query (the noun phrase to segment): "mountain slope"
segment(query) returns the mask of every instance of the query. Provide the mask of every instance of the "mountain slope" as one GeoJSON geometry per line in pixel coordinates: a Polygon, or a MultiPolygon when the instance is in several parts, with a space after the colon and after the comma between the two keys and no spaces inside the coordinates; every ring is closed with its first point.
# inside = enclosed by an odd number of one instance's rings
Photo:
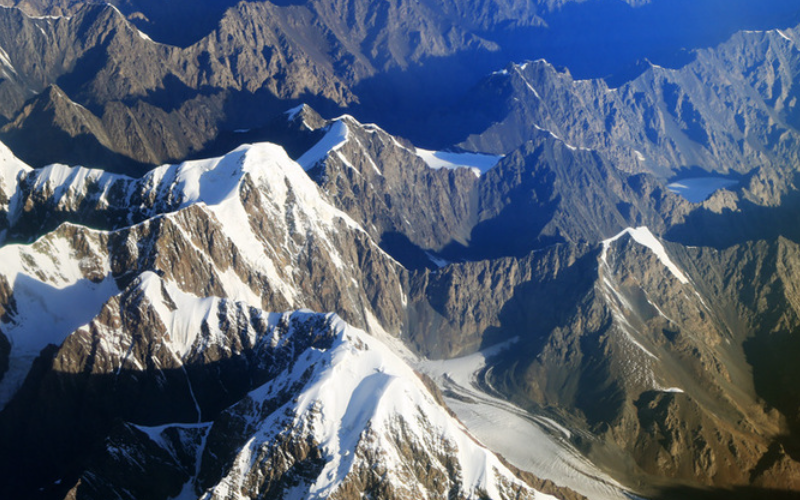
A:
{"type": "Polygon", "coordinates": [[[141,271],[157,271],[186,291],[201,296],[213,294],[245,301],[254,306],[280,310],[299,306],[339,311],[340,315],[365,328],[378,323],[388,331],[399,332],[403,314],[402,268],[380,249],[348,216],[332,207],[302,169],[277,146],[262,144],[243,147],[222,158],[161,167],[139,180],[95,170],[54,165],[42,170],[29,170],[10,160],[6,194],[10,204],[6,237],[27,239],[46,233],[32,244],[5,245],[1,250],[7,263],[1,271],[5,289],[3,331],[19,347],[30,334],[38,340],[11,357],[32,360],[49,341],[35,333],[45,327],[68,335],[68,323],[58,323],[62,313],[53,312],[53,323],[34,327],[25,311],[34,311],[40,302],[56,304],[54,297],[69,297],[69,289],[103,281],[124,289],[141,271]],[[14,295],[15,286],[26,283],[26,294],[14,295]],[[89,230],[85,225],[99,226],[105,230],[89,230]]]}
{"type": "MultiPolygon", "coordinates": [[[[349,498],[366,494],[385,498],[432,497],[478,498],[486,494],[499,498],[554,498],[540,494],[471,438],[409,367],[377,339],[347,325],[335,316],[309,313],[269,314],[240,302],[189,295],[151,272],[142,273],[122,294],[112,297],[91,321],[76,330],[46,362],[49,367],[29,378],[19,395],[0,415],[3,430],[17,429],[4,437],[6,470],[22,470],[35,465],[35,473],[17,476],[26,480],[4,484],[5,492],[20,494],[39,484],[55,484],[47,489],[72,498],[106,498],[110,491],[129,499],[147,490],[150,498],[166,498],[181,490],[205,498],[253,498],[271,494],[285,498],[349,498]],[[118,468],[92,469],[92,455],[98,453],[121,467],[127,462],[143,472],[169,464],[181,474],[163,476],[162,489],[150,482],[147,487],[115,475],[118,468]],[[170,427],[182,434],[180,455],[158,435],[170,427]],[[118,427],[115,417],[159,428],[118,427]],[[210,423],[194,425],[169,423],[194,421],[210,423]],[[34,393],[47,395],[42,398],[29,398],[34,393]]],[[[543,484],[562,498],[578,498],[574,494],[543,484]]]]}
{"type": "Polygon", "coordinates": [[[798,51],[796,29],[759,32],[739,32],[716,48],[697,51],[695,60],[675,70],[648,64],[637,78],[612,89],[604,80],[575,80],[568,70],[558,69],[544,60],[512,65],[486,79],[466,100],[485,104],[485,108],[468,112],[464,122],[471,128],[463,145],[482,151],[505,153],[517,147],[537,133],[527,123],[552,131],[573,145],[601,150],[625,171],[648,171],[667,176],[696,167],[711,172],[747,172],[756,167],[785,165],[795,161],[797,135],[793,115],[794,76],[798,70],[798,51]]]}
{"type": "MultiPolygon", "coordinates": [[[[411,340],[418,349],[438,357],[452,357],[504,341],[513,342],[513,348],[500,351],[475,375],[475,385],[491,395],[499,394],[537,415],[545,414],[570,429],[570,441],[623,484],[637,484],[641,495],[658,496],[658,483],[666,478],[698,485],[748,485],[757,480],[761,487],[781,489],[796,477],[797,467],[791,456],[794,445],[794,396],[779,387],[791,377],[790,363],[779,352],[792,352],[795,311],[792,279],[797,245],[784,239],[771,243],[759,242],[721,251],[686,247],[660,241],[646,228],[628,229],[598,245],[582,248],[564,244],[535,252],[522,259],[508,258],[450,265],[438,272],[415,276],[408,304],[417,327],[411,340]]],[[[473,414],[468,391],[461,409],[473,414]]],[[[452,388],[452,378],[444,377],[445,385],[452,388]]],[[[510,446],[500,436],[499,446],[510,446]]]]}
{"type": "MultiPolygon", "coordinates": [[[[352,2],[220,2],[212,27],[182,48],[158,43],[135,27],[164,22],[136,15],[157,5],[73,5],[72,17],[34,18],[13,9],[0,9],[1,136],[39,165],[54,159],[104,168],[68,167],[60,163],[33,169],[0,147],[0,463],[9,476],[3,496],[171,498],[308,497],[533,497],[536,491],[573,496],[510,466],[474,443],[447,413],[429,379],[420,380],[392,352],[442,359],[496,353],[484,362],[414,360],[433,375],[465,423],[482,426],[481,438],[528,471],[610,499],[629,493],[656,498],[676,487],[799,490],[797,377],[799,256],[796,103],[798,28],[738,33],[721,46],[697,51],[676,70],[646,63],[637,77],[614,88],[604,80],[581,80],[543,60],[508,66],[486,78],[453,113],[427,120],[456,101],[474,77],[507,56],[513,36],[543,29],[531,2],[483,2],[472,18],[473,2],[352,2]],[[387,131],[404,125],[431,144],[459,142],[462,148],[431,152],[387,131]],[[135,178],[108,172],[212,151],[221,156],[135,171],[135,178]],[[359,116],[378,116],[381,127],[345,115],[325,120],[301,100],[334,117],[345,107],[359,116]],[[526,456],[516,435],[544,445],[526,456]]],[[[549,2],[567,12],[580,6],[549,2]]]]}
{"type": "MultiPolygon", "coordinates": [[[[2,308],[3,365],[4,428],[17,429],[21,420],[30,424],[9,442],[4,460],[23,464],[50,463],[54,472],[38,474],[22,489],[37,488],[68,477],[53,490],[66,495],[66,485],[93,494],[85,471],[100,475],[105,455],[72,453],[78,442],[123,441],[143,453],[150,448],[132,428],[116,425],[110,415],[150,427],[211,420],[266,379],[251,348],[265,330],[255,318],[256,310],[330,309],[367,330],[401,336],[420,353],[435,357],[463,356],[495,343],[518,338],[517,348],[500,356],[477,375],[483,389],[575,430],[567,440],[617,479],[649,495],[655,481],[687,481],[695,485],[757,484],[776,488],[780,470],[794,478],[792,456],[777,447],[792,441],[794,395],[770,393],[768,381],[791,378],[790,357],[780,357],[781,338],[768,335],[785,325],[792,331],[791,293],[775,296],[772,281],[749,281],[754,268],[772,276],[769,247],[731,257],[742,265],[732,269],[719,252],[665,243],[644,227],[613,233],[632,220],[695,209],[645,175],[632,176],[612,171],[599,153],[574,148],[546,132],[478,177],[471,169],[433,170],[414,149],[380,130],[346,117],[328,123],[304,108],[288,118],[310,135],[292,161],[280,147],[268,144],[246,145],[222,157],[160,167],[140,179],[61,164],[32,170],[6,151],[2,177],[5,242],[3,248],[2,308]],[[549,247],[536,243],[512,256],[442,264],[443,268],[407,271],[380,248],[364,225],[372,212],[353,210],[356,220],[334,206],[344,201],[309,178],[326,185],[325,173],[345,177],[334,186],[364,185],[352,181],[368,175],[378,197],[418,174],[472,180],[467,186],[482,204],[494,199],[510,205],[556,200],[548,223],[573,237],[549,247]],[[51,418],[57,414],[83,415],[99,433],[75,433],[51,418]],[[546,181],[535,185],[558,193],[550,198],[535,190],[511,197],[518,186],[502,178],[522,180],[536,172],[546,181]],[[153,406],[130,407],[128,391],[153,391],[153,406]],[[620,213],[622,200],[637,204],[613,223],[602,213],[620,213]],[[603,197],[584,212],[576,209],[591,192],[603,197]],[[83,405],[86,390],[107,402],[107,406],[83,405]],[[774,312],[756,306],[768,297],[778,297],[774,312]],[[132,387],[108,375],[133,372],[132,387]],[[167,400],[180,401],[169,414],[157,409],[167,400]],[[60,443],[56,448],[29,445],[49,440],[60,443]],[[578,184],[585,196],[569,195],[578,184]],[[619,191],[601,192],[611,182],[619,191]],[[397,177],[381,185],[392,169],[397,177]],[[188,306],[189,316],[173,313],[188,306]],[[146,383],[134,374],[146,370],[146,383]],[[97,369],[98,378],[81,378],[97,369]]],[[[240,482],[287,493],[295,486],[317,484],[323,456],[294,440],[263,449],[268,461],[291,449],[304,465],[287,477],[263,484],[235,446],[211,476],[197,471],[197,451],[151,452],[178,474],[163,489],[173,495],[192,477],[202,477],[199,492],[240,482]]],[[[388,220],[455,186],[443,183],[414,193],[418,200],[386,207],[375,220],[388,220]]],[[[192,450],[201,445],[206,427],[180,430],[192,450]]],[[[791,283],[792,242],[781,241],[786,279],[791,283]]],[[[317,439],[330,434],[309,424],[303,431],[317,439]]],[[[363,477],[351,488],[384,488],[363,477]]],[[[432,486],[411,471],[404,482],[432,486]]],[[[447,487],[469,495],[455,475],[447,487]]],[[[109,485],[119,481],[111,467],[103,472],[109,485]]],[[[262,418],[284,420],[270,408],[262,418]]]]}

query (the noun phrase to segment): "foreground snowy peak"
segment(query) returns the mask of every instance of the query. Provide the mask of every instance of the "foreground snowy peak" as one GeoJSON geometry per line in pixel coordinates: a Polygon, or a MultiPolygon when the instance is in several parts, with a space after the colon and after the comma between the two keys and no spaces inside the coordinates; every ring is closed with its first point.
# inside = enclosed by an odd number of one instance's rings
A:
{"type": "Polygon", "coordinates": [[[5,233],[16,239],[46,233],[30,244],[8,244],[0,248],[4,264],[0,270],[1,340],[8,340],[8,349],[0,350],[0,374],[10,362],[10,372],[0,382],[0,401],[7,402],[44,346],[58,344],[74,329],[89,320],[101,304],[146,271],[156,272],[179,291],[203,298],[211,295],[239,300],[253,306],[277,311],[307,307],[317,310],[333,310],[352,323],[365,328],[379,327],[397,333],[403,312],[402,268],[345,214],[330,205],[318,187],[281,148],[270,143],[242,147],[223,157],[160,167],[139,180],[85,168],[54,165],[41,169],[18,168],[11,186],[6,220],[10,223],[5,233]]]}
{"type": "Polygon", "coordinates": [[[88,215],[89,211],[99,211],[108,216],[112,225],[131,224],[162,213],[175,211],[196,204],[204,204],[222,210],[232,202],[237,203],[243,183],[249,182],[269,192],[271,204],[285,206],[288,197],[296,198],[301,207],[321,223],[330,224],[337,218],[352,224],[346,215],[331,208],[322,200],[318,189],[287,155],[282,147],[269,143],[245,145],[221,157],[162,166],[137,179],[100,170],[56,164],[35,170],[18,166],[24,164],[14,158],[6,148],[3,152],[5,190],[9,199],[18,198],[17,206],[26,207],[7,216],[11,225],[20,225],[31,231],[30,225],[36,223],[34,210],[45,208],[68,220],[88,215]]]}
{"type": "MultiPolygon", "coordinates": [[[[207,489],[204,498],[214,499],[271,496],[296,499],[329,498],[494,498],[541,499],[553,497],[539,493],[517,477],[495,456],[472,439],[463,426],[445,409],[419,376],[383,343],[335,318],[329,318],[337,334],[328,350],[310,349],[300,356],[298,363],[225,412],[219,419],[229,424],[223,428],[227,439],[238,439],[242,444],[220,481],[207,489]],[[302,449],[306,462],[286,456],[286,449],[302,449]],[[280,406],[275,405],[281,394],[296,394],[293,399],[280,406]]],[[[209,442],[221,442],[221,427],[214,425],[209,434],[209,442]]],[[[210,449],[203,457],[213,456],[210,449]]]]}
{"type": "MultiPolygon", "coordinates": [[[[0,430],[20,429],[3,437],[9,449],[20,451],[23,461],[4,456],[3,467],[21,471],[35,463],[49,465],[23,477],[35,477],[74,499],[107,498],[115,491],[125,492],[120,498],[170,498],[183,491],[181,498],[231,499],[248,498],[460,498],[551,499],[513,471],[473,439],[442,404],[441,396],[382,341],[347,324],[336,315],[300,311],[282,314],[268,313],[243,303],[215,297],[198,297],[183,292],[154,273],[145,272],[124,290],[107,301],[92,320],[72,333],[0,416],[0,430]],[[15,423],[14,418],[25,417],[28,424],[15,423]],[[47,397],[29,399],[33,392],[47,397]]],[[[546,482],[537,483],[564,498],[579,498],[546,482]]],[[[23,493],[30,485],[11,482],[6,492],[23,493]]]]}

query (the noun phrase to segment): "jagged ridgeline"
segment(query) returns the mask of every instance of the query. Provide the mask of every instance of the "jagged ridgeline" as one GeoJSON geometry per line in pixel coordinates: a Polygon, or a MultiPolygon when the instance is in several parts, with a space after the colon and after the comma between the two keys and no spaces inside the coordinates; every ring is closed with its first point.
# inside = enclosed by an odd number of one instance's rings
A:
{"type": "Polygon", "coordinates": [[[0,429],[0,498],[94,499],[277,498],[470,499],[793,498],[800,492],[800,396],[796,358],[800,352],[800,211],[797,102],[800,66],[800,6],[783,0],[606,2],[434,1],[127,2],[8,1],[0,11],[0,429]],[[604,39],[605,19],[631,26],[617,31],[627,50],[604,39]],[[686,30],[666,38],[678,15],[686,30]]]}
{"type": "Polygon", "coordinates": [[[179,494],[220,498],[247,496],[346,498],[368,494],[388,499],[420,495],[474,498],[483,495],[539,499],[536,488],[573,499],[576,495],[515,470],[477,443],[445,408],[437,390],[377,339],[345,323],[340,317],[387,339],[399,334],[404,322],[408,272],[382,250],[352,218],[332,206],[306,173],[276,145],[245,146],[221,158],[162,167],[139,179],[58,165],[34,171],[4,151],[3,189],[8,225],[3,235],[41,234],[29,242],[3,245],[3,359],[2,398],[3,466],[15,477],[3,486],[5,494],[102,498],[119,490],[134,498],[169,498],[179,494]],[[272,313],[302,307],[339,311],[339,316],[306,312],[272,313]],[[92,221],[105,221],[106,228],[90,228],[92,221]],[[54,225],[43,213],[62,219],[54,225]]]}
{"type": "MultiPolygon", "coordinates": [[[[716,45],[739,29],[788,28],[797,8],[791,0],[764,0],[755,8],[750,0],[639,1],[595,0],[591,2],[522,0],[385,2],[324,0],[237,2],[221,0],[155,2],[150,0],[116,2],[4,0],[0,12],[0,46],[3,50],[0,90],[0,139],[32,167],[60,161],[139,175],[154,165],[208,155],[221,134],[264,126],[272,116],[304,101],[331,117],[344,110],[431,149],[440,149],[498,122],[503,129],[503,105],[484,107],[505,94],[497,88],[479,100],[470,96],[484,76],[509,64],[542,57],[573,69],[580,78],[617,76],[623,82],[641,73],[644,58],[672,67],[691,59],[686,50],[716,45]],[[606,36],[612,24],[620,42],[606,36]],[[672,29],[677,21],[684,29],[672,29]]],[[[559,134],[575,116],[555,127],[542,121],[529,123],[508,117],[524,130],[503,130],[506,140],[491,136],[476,144],[509,152],[535,123],[559,134]]],[[[666,100],[695,133],[694,108],[682,105],[683,85],[666,100]]],[[[627,131],[615,131],[614,142],[627,141],[627,131]]],[[[637,117],[620,109],[618,120],[637,117]]],[[[571,140],[576,130],[560,135],[571,140]]]]}

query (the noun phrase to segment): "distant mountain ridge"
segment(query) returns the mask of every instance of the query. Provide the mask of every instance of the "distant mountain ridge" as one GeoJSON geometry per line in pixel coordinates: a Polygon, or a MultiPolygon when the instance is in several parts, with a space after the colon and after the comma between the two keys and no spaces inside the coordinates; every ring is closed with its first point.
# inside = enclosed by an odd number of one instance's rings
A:
{"type": "MultiPolygon", "coordinates": [[[[116,8],[104,3],[20,3],[20,9],[0,9],[0,45],[5,52],[5,77],[0,84],[0,114],[8,120],[0,136],[22,158],[37,166],[76,157],[64,141],[84,141],[86,153],[75,162],[137,174],[150,165],[191,158],[212,147],[221,132],[265,126],[274,115],[304,101],[330,117],[346,109],[363,121],[380,122],[384,128],[410,137],[427,148],[453,144],[452,129],[464,132],[457,117],[438,128],[425,125],[465,95],[484,76],[507,65],[509,60],[533,59],[546,48],[524,42],[548,34],[538,10],[553,15],[566,10],[594,9],[595,2],[541,6],[514,1],[446,3],[385,4],[382,8],[355,0],[331,7],[324,2],[287,3],[245,2],[234,4],[202,3],[188,10],[174,3],[123,3],[116,8]],[[209,8],[214,23],[182,48],[153,41],[134,13],[150,9],[169,21],[181,12],[201,16],[209,8]],[[47,89],[54,84],[68,100],[87,108],[76,116],[47,89]],[[46,153],[25,140],[35,129],[55,145],[46,153]],[[56,116],[33,113],[36,109],[52,109],[56,116]]],[[[470,148],[511,151],[507,144],[500,148],[489,139],[471,143],[470,148]]],[[[779,2],[763,11],[788,9],[779,2]]],[[[167,33],[179,33],[170,22],[167,33]]],[[[524,131],[504,130],[512,137],[524,131]]]]}

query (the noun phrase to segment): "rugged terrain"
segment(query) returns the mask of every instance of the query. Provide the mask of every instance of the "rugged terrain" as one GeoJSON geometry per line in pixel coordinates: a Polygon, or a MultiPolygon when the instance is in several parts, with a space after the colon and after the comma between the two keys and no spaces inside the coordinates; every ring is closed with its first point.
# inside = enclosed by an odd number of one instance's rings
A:
{"type": "MultiPolygon", "coordinates": [[[[582,71],[591,78],[638,74],[641,59],[686,61],[686,50],[720,43],[738,29],[786,28],[800,21],[790,0],[762,1],[756,13],[746,0],[737,0],[735,8],[718,0],[684,2],[668,17],[658,1],[634,8],[615,0],[522,2],[517,0],[392,2],[343,1],[273,2],[175,2],[127,1],[110,3],[78,1],[50,2],[7,0],[0,12],[0,46],[3,50],[0,114],[3,122],[0,137],[18,156],[35,167],[59,161],[140,174],[150,166],[206,155],[226,133],[265,126],[276,114],[304,101],[331,117],[347,111],[432,149],[454,144],[454,134],[483,132],[483,128],[465,130],[460,116],[441,123],[436,117],[453,115],[453,106],[483,109],[484,100],[471,97],[484,75],[510,64],[544,55],[558,64],[577,66],[584,60],[595,66],[582,71]],[[602,25],[621,18],[621,38],[633,37],[638,43],[611,43],[617,50],[602,51],[610,43],[602,25]],[[700,11],[720,16],[719,25],[702,25],[700,11]],[[681,31],[670,30],[675,11],[687,28],[681,31]],[[47,149],[35,147],[44,140],[52,145],[47,149]],[[623,49],[629,45],[637,48],[630,55],[623,49]]],[[[683,105],[681,84],[664,98],[692,125],[692,106],[683,105]]],[[[556,132],[571,125],[568,120],[557,127],[542,126],[556,132]]],[[[486,138],[493,151],[498,149],[497,138],[486,138]]],[[[630,142],[624,131],[612,141],[630,142]]],[[[517,130],[507,140],[520,144],[517,130]]],[[[617,119],[631,118],[622,108],[617,119]]],[[[489,109],[490,117],[504,109],[489,109]]]]}
{"type": "Polygon", "coordinates": [[[105,498],[114,490],[124,498],[167,498],[182,492],[216,498],[243,495],[342,497],[370,494],[388,499],[427,496],[543,498],[534,488],[576,499],[575,494],[515,471],[470,438],[461,424],[443,406],[438,392],[378,340],[352,328],[336,316],[302,312],[280,315],[262,311],[304,308],[340,311],[340,316],[389,340],[403,325],[406,271],[382,250],[350,217],[331,206],[303,170],[275,145],[263,144],[241,148],[221,158],[162,167],[139,179],[60,165],[33,171],[5,151],[3,190],[8,223],[4,237],[44,233],[31,244],[6,244],[3,248],[3,337],[5,346],[2,397],[3,466],[14,479],[3,486],[5,494],[105,498]],[[135,466],[145,475],[154,467],[159,479],[146,485],[123,471],[135,466]],[[90,229],[93,220],[108,227],[90,229]]]}
{"type": "Polygon", "coordinates": [[[590,31],[562,56],[551,46],[596,13],[623,12],[632,19],[716,11],[716,2],[676,3],[669,11],[660,0],[611,5],[606,2],[315,2],[200,2],[188,13],[184,4],[10,1],[0,12],[0,116],[0,438],[1,496],[33,498],[585,498],[796,497],[800,489],[800,391],[796,390],[800,319],[798,141],[799,9],[783,1],[766,2],[756,17],[747,1],[700,37],[691,25],[659,51],[643,41],[639,59],[563,67],[535,55],[570,61],[597,35],[590,31]],[[207,20],[184,30],[168,29],[174,16],[207,20]]]}

